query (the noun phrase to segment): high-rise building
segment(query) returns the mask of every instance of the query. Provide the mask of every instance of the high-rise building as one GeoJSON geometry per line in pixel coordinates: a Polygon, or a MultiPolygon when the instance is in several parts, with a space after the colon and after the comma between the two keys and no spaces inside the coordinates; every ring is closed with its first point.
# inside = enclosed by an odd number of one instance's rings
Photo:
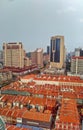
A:
{"type": "Polygon", "coordinates": [[[50,52],[50,46],[47,46],[47,53],[49,56],[50,52]]]}
{"type": "Polygon", "coordinates": [[[31,53],[31,58],[32,64],[37,64],[37,53],[38,52],[34,51],[32,52],[31,53]]]}
{"type": "Polygon", "coordinates": [[[75,48],[75,56],[83,56],[83,50],[80,48],[75,48]]]}
{"type": "Polygon", "coordinates": [[[36,64],[40,67],[44,66],[43,65],[43,49],[42,48],[38,48],[38,49],[35,50],[37,51],[31,52],[31,59],[33,64],[36,64]]]}
{"type": "Polygon", "coordinates": [[[60,68],[60,69],[64,67],[64,63],[65,51],[64,40],[64,36],[53,36],[52,38],[51,36],[50,50],[50,63],[51,67],[53,67],[60,68]]]}
{"type": "Polygon", "coordinates": [[[23,46],[21,42],[17,42],[19,43],[3,43],[3,60],[4,66],[9,67],[16,67],[23,68],[24,66],[24,53],[23,46]]]}
{"type": "Polygon", "coordinates": [[[72,57],[71,62],[71,72],[77,74],[83,74],[83,57],[79,56],[81,57],[76,56],[78,57],[72,57]]]}
{"type": "Polygon", "coordinates": [[[80,55],[81,56],[83,56],[83,50],[81,48],[80,55]]]}
{"type": "Polygon", "coordinates": [[[26,57],[24,59],[24,66],[27,67],[25,66],[30,66],[31,64],[31,62],[30,58],[26,57]]]}

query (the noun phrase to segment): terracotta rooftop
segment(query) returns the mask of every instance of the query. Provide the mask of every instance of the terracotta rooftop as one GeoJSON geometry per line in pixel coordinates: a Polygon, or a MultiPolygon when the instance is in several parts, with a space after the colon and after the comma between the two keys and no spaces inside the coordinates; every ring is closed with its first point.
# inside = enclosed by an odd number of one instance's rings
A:
{"type": "Polygon", "coordinates": [[[6,129],[9,130],[33,130],[30,128],[25,128],[17,127],[13,125],[7,125],[6,129]]]}
{"type": "Polygon", "coordinates": [[[23,114],[22,118],[33,120],[37,121],[50,122],[51,114],[45,114],[47,113],[43,114],[45,113],[35,112],[27,111],[23,114]],[[33,116],[32,117],[32,115],[33,115],[33,116]]]}

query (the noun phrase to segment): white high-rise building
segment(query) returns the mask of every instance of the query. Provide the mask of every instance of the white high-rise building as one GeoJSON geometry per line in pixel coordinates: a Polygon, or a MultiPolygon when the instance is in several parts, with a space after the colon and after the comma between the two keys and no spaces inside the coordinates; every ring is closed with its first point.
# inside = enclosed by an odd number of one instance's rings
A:
{"type": "Polygon", "coordinates": [[[79,56],[81,57],[72,57],[71,62],[71,72],[77,74],[83,74],[83,57],[79,56]]]}
{"type": "Polygon", "coordinates": [[[24,66],[24,51],[23,46],[21,42],[17,42],[19,43],[3,43],[3,60],[4,66],[9,67],[16,67],[23,68],[24,66]]]}

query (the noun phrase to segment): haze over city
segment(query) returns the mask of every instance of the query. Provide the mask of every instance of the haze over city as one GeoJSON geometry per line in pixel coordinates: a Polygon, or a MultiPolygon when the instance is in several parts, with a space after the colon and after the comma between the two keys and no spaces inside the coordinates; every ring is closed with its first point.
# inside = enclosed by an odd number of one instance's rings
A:
{"type": "Polygon", "coordinates": [[[83,1],[81,0],[0,0],[0,130],[83,130],[83,1]]]}
{"type": "Polygon", "coordinates": [[[64,35],[65,39],[65,45],[68,51],[73,50],[74,50],[75,47],[82,47],[83,39],[83,9],[82,4],[83,6],[83,1],[81,0],[36,0],[0,0],[0,48],[2,48],[3,41],[4,42],[13,42],[22,41],[26,50],[27,51],[31,51],[38,47],[46,48],[46,46],[50,44],[50,40],[51,36],[58,35],[64,35]]]}

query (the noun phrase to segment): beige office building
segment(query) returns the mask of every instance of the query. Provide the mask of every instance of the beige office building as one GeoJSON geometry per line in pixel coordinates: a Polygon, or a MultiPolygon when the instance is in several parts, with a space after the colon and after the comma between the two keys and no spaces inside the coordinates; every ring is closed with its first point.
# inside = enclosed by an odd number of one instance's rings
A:
{"type": "Polygon", "coordinates": [[[53,36],[52,38],[51,36],[50,50],[50,63],[51,67],[54,67],[60,69],[64,67],[65,55],[65,51],[64,40],[64,36],[53,36]]]}
{"type": "Polygon", "coordinates": [[[16,67],[23,68],[24,66],[24,53],[23,46],[21,42],[17,42],[19,43],[3,43],[3,56],[4,66],[9,67],[16,67]]]}
{"type": "Polygon", "coordinates": [[[83,57],[79,56],[81,57],[78,56],[74,56],[76,57],[72,57],[71,62],[71,72],[77,74],[83,74],[83,57]]]}
{"type": "Polygon", "coordinates": [[[24,60],[24,66],[26,67],[31,65],[31,59],[27,57],[25,57],[24,60]]]}
{"type": "Polygon", "coordinates": [[[39,66],[37,67],[42,67],[43,65],[43,49],[41,48],[37,48],[39,49],[35,49],[37,50],[31,53],[31,60],[33,64],[37,64],[39,66]]]}

